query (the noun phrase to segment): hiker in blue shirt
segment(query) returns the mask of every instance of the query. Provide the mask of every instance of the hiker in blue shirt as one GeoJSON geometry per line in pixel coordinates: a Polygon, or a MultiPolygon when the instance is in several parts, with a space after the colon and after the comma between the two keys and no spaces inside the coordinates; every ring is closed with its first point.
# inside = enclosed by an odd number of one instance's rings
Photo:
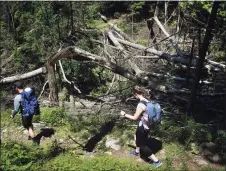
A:
{"type": "Polygon", "coordinates": [[[30,91],[30,88],[26,88],[25,90],[23,89],[23,85],[19,82],[16,82],[15,85],[15,89],[18,94],[15,96],[14,101],[14,110],[12,110],[11,118],[14,118],[17,113],[20,112],[22,117],[22,123],[25,129],[26,128],[28,131],[28,135],[29,133],[28,140],[32,139],[32,141],[35,136],[33,129],[32,121],[33,115],[28,115],[23,113],[22,104],[22,96],[21,94],[23,91],[30,91]]]}
{"type": "Polygon", "coordinates": [[[130,154],[135,156],[139,156],[140,152],[142,152],[142,154],[152,160],[155,167],[158,167],[162,165],[162,162],[153,154],[152,150],[148,147],[146,143],[147,143],[149,130],[150,130],[148,122],[148,114],[144,111],[146,111],[146,107],[145,104],[141,103],[142,101],[149,102],[144,96],[148,96],[149,93],[148,92],[145,88],[137,86],[136,85],[133,89],[133,94],[136,98],[140,100],[140,101],[137,106],[136,111],[134,115],[127,114],[123,111],[122,110],[120,114],[124,117],[133,120],[138,120],[140,117],[140,119],[136,132],[136,148],[135,150],[130,152],[130,154]]]}

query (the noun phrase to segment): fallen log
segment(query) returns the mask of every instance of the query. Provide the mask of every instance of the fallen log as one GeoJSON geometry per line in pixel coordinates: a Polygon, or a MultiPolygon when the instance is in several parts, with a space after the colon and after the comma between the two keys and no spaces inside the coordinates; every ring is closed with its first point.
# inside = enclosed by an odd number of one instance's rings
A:
{"type": "Polygon", "coordinates": [[[100,16],[102,20],[106,23],[113,29],[121,35],[127,40],[134,43],[136,42],[132,39],[120,29],[114,24],[108,22],[106,17],[102,15],[99,13],[100,16]]]}
{"type": "MultiPolygon", "coordinates": [[[[141,45],[129,42],[128,41],[117,38],[115,39],[119,40],[117,41],[123,44],[134,48],[137,49],[153,54],[158,56],[163,59],[174,62],[174,63],[178,63],[186,65],[189,63],[189,59],[187,58],[178,58],[178,56],[173,55],[166,53],[162,51],[157,51],[157,50],[153,48],[149,48],[141,45]]],[[[226,68],[226,66],[222,64],[212,61],[208,60],[206,61],[208,62],[210,61],[211,65],[205,65],[204,67],[212,71],[221,71],[221,68],[226,68]]],[[[194,66],[196,66],[198,57],[194,57],[196,58],[192,59],[191,65],[194,66]]]]}
{"type": "Polygon", "coordinates": [[[129,59],[128,58],[129,55],[124,51],[124,49],[118,41],[114,36],[112,32],[110,31],[107,32],[109,38],[110,38],[114,45],[123,52],[125,59],[128,59],[129,64],[134,71],[135,71],[136,75],[139,75],[143,73],[143,71],[139,69],[139,67],[129,59]]]}
{"type": "Polygon", "coordinates": [[[46,67],[42,67],[42,68],[37,69],[33,71],[23,74],[13,76],[4,78],[0,80],[0,83],[7,83],[14,82],[16,81],[25,79],[30,78],[36,76],[40,74],[46,73],[46,67]]]}
{"type": "MultiPolygon", "coordinates": [[[[116,38],[118,41],[119,42],[126,45],[134,48],[137,49],[150,53],[151,53],[160,57],[161,58],[177,63],[186,64],[184,65],[188,64],[189,60],[184,58],[178,58],[178,56],[171,55],[167,53],[160,51],[155,50],[157,49],[152,48],[148,48],[144,46],[137,44],[129,42],[128,41],[116,38]]],[[[196,65],[196,60],[192,60],[192,65],[196,65]]]]}
{"type": "MultiPolygon", "coordinates": [[[[88,52],[78,48],[74,46],[70,46],[53,55],[48,59],[49,62],[54,64],[54,60],[55,61],[62,59],[73,59],[79,61],[88,61],[93,62],[110,70],[115,73],[120,75],[128,79],[133,81],[145,85],[143,84],[149,85],[150,88],[164,93],[181,94],[190,94],[190,91],[189,91],[185,89],[177,89],[169,88],[165,85],[160,85],[148,79],[142,75],[143,76],[137,76],[133,74],[126,68],[121,67],[114,63],[109,61],[104,58],[94,54],[92,54],[88,52]]],[[[23,79],[29,78],[35,76],[39,74],[46,73],[46,67],[43,67],[36,70],[20,75],[5,78],[0,81],[0,83],[7,83],[23,79]]],[[[206,96],[210,95],[211,96],[224,96],[226,93],[217,93],[213,94],[197,94],[206,96]]]]}
{"type": "Polygon", "coordinates": [[[171,38],[168,32],[167,32],[161,23],[158,19],[157,16],[153,16],[155,17],[151,18],[151,20],[154,19],[158,25],[159,27],[163,32],[166,36],[167,37],[169,37],[169,40],[170,42],[176,50],[177,54],[181,56],[181,57],[185,57],[184,56],[182,52],[175,41],[174,40],[172,36],[171,38]]]}

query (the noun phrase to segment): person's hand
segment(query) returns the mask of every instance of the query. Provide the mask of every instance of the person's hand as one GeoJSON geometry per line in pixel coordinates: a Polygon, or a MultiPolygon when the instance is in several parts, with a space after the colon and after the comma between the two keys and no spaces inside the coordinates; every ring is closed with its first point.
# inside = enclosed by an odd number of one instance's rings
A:
{"type": "Polygon", "coordinates": [[[122,115],[124,118],[126,113],[123,111],[121,111],[120,113],[121,117],[122,115]]]}

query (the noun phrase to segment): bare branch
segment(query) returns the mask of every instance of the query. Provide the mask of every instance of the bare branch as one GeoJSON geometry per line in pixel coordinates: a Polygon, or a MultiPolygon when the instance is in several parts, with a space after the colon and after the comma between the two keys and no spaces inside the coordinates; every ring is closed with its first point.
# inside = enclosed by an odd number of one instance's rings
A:
{"type": "Polygon", "coordinates": [[[63,75],[64,80],[71,85],[72,83],[74,85],[74,89],[78,91],[78,93],[81,93],[81,91],[71,82],[66,78],[65,73],[63,69],[63,67],[60,59],[59,61],[58,61],[63,75]]]}
{"type": "Polygon", "coordinates": [[[47,86],[48,81],[48,79],[45,83],[39,96],[38,99],[40,99],[40,98],[43,93],[45,89],[46,84],[47,86]]]}
{"type": "Polygon", "coordinates": [[[106,95],[109,93],[113,85],[116,75],[115,73],[114,76],[113,76],[111,84],[108,90],[105,94],[106,95]]]}

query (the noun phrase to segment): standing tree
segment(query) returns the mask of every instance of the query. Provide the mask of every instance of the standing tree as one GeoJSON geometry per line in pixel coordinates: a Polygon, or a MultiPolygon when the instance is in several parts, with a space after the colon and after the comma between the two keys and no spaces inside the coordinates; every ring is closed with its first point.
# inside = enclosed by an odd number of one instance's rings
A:
{"type": "Polygon", "coordinates": [[[193,84],[191,94],[189,107],[188,112],[189,110],[189,114],[193,114],[192,113],[196,100],[197,90],[199,83],[200,80],[202,75],[202,71],[206,55],[206,53],[208,49],[210,42],[213,36],[212,33],[215,24],[216,16],[219,5],[220,2],[216,1],[214,1],[213,4],[210,16],[209,17],[203,42],[201,47],[199,50],[199,59],[197,65],[195,76],[195,80],[193,84]]]}

